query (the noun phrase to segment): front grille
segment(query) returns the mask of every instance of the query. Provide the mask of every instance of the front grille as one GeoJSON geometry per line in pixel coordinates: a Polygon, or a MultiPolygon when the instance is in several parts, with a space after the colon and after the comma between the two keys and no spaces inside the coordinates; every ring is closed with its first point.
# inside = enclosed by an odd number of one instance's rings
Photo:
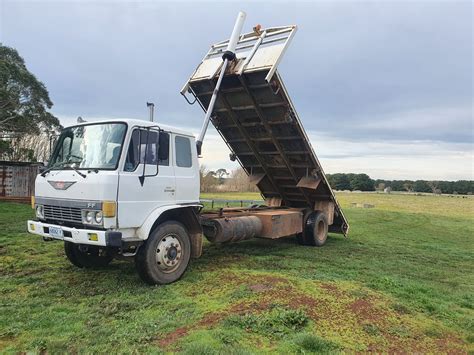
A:
{"type": "Polygon", "coordinates": [[[71,222],[82,223],[81,209],[79,208],[68,207],[60,206],[44,205],[44,216],[46,220],[66,221],[71,222]]]}

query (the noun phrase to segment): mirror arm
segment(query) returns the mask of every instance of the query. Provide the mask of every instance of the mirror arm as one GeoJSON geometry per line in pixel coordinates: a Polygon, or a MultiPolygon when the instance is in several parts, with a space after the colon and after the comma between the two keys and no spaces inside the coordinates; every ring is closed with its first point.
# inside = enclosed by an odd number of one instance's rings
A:
{"type": "MultiPolygon", "coordinates": [[[[145,178],[146,177],[155,177],[158,175],[159,169],[159,155],[158,157],[159,149],[159,132],[158,135],[158,142],[156,150],[156,173],[152,175],[146,175],[145,173],[145,169],[147,160],[148,142],[148,138],[150,131],[152,127],[146,127],[147,131],[147,141],[145,147],[144,164],[142,174],[139,178],[139,179],[141,186],[143,186],[145,178]]],[[[140,140],[139,145],[141,150],[141,133],[140,135],[140,140]]],[[[158,132],[162,131],[161,130],[160,128],[158,132]]]]}
{"type": "MultiPolygon", "coordinates": [[[[149,128],[148,127],[145,148],[144,161],[142,174],[139,178],[139,179],[141,186],[143,186],[145,178],[145,173],[147,154],[148,136],[149,132],[149,128]]],[[[141,152],[142,141],[141,138],[142,135],[140,130],[140,133],[139,148],[141,152]]]]}

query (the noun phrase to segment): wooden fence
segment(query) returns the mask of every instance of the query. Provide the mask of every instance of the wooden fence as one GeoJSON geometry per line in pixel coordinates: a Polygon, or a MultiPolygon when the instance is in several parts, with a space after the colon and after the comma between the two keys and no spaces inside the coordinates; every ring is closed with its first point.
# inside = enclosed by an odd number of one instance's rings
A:
{"type": "Polygon", "coordinates": [[[26,202],[30,200],[30,196],[34,194],[34,184],[36,176],[39,171],[40,164],[36,163],[20,162],[12,162],[0,161],[0,200],[4,200],[26,202]]]}

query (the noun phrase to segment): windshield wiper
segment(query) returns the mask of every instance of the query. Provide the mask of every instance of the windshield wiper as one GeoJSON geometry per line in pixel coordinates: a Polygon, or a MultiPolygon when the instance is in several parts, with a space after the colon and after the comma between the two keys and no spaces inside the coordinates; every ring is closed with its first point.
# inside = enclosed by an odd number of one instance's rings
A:
{"type": "Polygon", "coordinates": [[[52,165],[52,166],[48,168],[40,174],[43,177],[45,177],[47,173],[49,173],[53,168],[60,167],[66,164],[66,162],[59,162],[52,165]]]}
{"type": "Polygon", "coordinates": [[[49,173],[52,169],[57,168],[61,168],[67,166],[65,165],[67,164],[71,164],[66,167],[68,167],[72,169],[80,175],[81,177],[86,178],[87,176],[79,171],[76,167],[72,166],[78,162],[71,162],[70,159],[65,160],[67,161],[59,162],[54,164],[49,168],[44,171],[40,174],[43,177],[45,177],[47,173],[49,173]]]}
{"type": "Polygon", "coordinates": [[[80,175],[81,177],[86,178],[86,175],[82,173],[75,167],[74,166],[75,162],[73,163],[71,163],[68,167],[72,169],[80,175]]]}

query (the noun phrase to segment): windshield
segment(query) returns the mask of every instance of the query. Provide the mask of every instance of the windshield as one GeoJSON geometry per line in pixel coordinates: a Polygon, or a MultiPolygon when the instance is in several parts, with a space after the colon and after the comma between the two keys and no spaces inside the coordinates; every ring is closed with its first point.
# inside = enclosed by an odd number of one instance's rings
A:
{"type": "Polygon", "coordinates": [[[49,168],[55,168],[59,169],[71,166],[80,169],[116,169],[120,154],[127,126],[123,123],[110,123],[108,124],[97,124],[78,126],[66,128],[61,134],[57,142],[56,147],[50,160],[49,168]]]}

